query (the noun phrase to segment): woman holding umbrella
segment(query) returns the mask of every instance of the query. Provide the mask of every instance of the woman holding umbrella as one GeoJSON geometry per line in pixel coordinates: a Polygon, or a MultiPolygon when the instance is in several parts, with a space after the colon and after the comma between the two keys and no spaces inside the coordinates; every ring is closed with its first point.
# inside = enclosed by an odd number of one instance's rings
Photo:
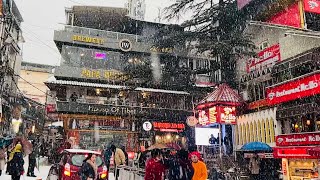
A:
{"type": "Polygon", "coordinates": [[[22,151],[22,146],[19,142],[14,148],[12,152],[11,152],[9,157],[9,161],[8,165],[10,166],[8,170],[10,175],[11,175],[12,179],[13,180],[20,180],[20,176],[24,174],[24,169],[23,167],[24,163],[22,151]]]}

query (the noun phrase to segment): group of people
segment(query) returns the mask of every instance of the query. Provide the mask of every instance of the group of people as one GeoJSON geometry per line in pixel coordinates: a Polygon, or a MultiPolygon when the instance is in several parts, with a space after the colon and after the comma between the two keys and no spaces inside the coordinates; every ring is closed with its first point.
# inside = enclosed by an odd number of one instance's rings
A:
{"type": "Polygon", "coordinates": [[[155,149],[151,151],[151,158],[146,162],[145,173],[145,180],[162,180],[166,179],[171,180],[207,180],[208,176],[206,164],[204,163],[200,153],[197,151],[189,152],[185,150],[176,151],[174,150],[170,152],[170,154],[164,152],[159,149],[155,149]]]}

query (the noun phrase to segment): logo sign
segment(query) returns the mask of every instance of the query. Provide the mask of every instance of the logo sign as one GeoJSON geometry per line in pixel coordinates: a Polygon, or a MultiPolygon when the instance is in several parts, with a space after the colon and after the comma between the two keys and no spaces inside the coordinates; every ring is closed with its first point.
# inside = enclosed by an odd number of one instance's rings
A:
{"type": "Polygon", "coordinates": [[[281,61],[280,52],[280,48],[279,44],[274,45],[258,53],[258,58],[252,58],[247,61],[247,71],[248,73],[256,71],[261,71],[267,68],[269,68],[273,66],[278,62],[281,61]]]}
{"type": "Polygon", "coordinates": [[[150,131],[152,128],[152,124],[148,121],[146,122],[144,122],[143,125],[143,129],[146,131],[150,131]]]}
{"type": "Polygon", "coordinates": [[[315,13],[320,14],[320,0],[304,0],[304,10],[307,12],[315,13]]]}
{"type": "Polygon", "coordinates": [[[127,52],[131,50],[132,48],[132,44],[130,40],[126,39],[122,39],[121,41],[120,39],[119,46],[122,51],[123,51],[127,52]]]}
{"type": "Polygon", "coordinates": [[[298,134],[284,135],[280,135],[276,136],[276,145],[279,146],[293,146],[312,145],[320,145],[320,133],[304,133],[302,134],[298,134]]]}
{"type": "Polygon", "coordinates": [[[83,42],[87,43],[98,44],[102,44],[100,45],[104,44],[104,39],[95,37],[92,37],[80,35],[73,35],[72,38],[73,41],[83,42]]]}
{"type": "Polygon", "coordinates": [[[203,125],[207,125],[210,124],[209,119],[209,111],[201,110],[199,112],[199,118],[198,116],[199,124],[203,125]]]}
{"type": "Polygon", "coordinates": [[[234,107],[219,107],[220,109],[220,123],[231,124],[236,124],[236,108],[234,107]]]}
{"type": "Polygon", "coordinates": [[[296,80],[280,85],[272,87],[268,87],[266,90],[267,94],[267,100],[269,105],[273,105],[305,97],[313,95],[318,94],[320,93],[320,73],[319,73],[296,80]]]}
{"type": "Polygon", "coordinates": [[[186,122],[188,126],[192,127],[196,126],[198,122],[197,118],[193,116],[189,116],[186,121],[186,122]]]}

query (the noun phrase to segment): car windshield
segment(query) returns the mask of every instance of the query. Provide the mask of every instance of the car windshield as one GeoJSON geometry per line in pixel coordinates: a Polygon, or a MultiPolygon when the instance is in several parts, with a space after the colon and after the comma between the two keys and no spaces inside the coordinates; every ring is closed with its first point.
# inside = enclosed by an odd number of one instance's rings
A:
{"type": "MultiPolygon", "coordinates": [[[[72,156],[71,161],[72,165],[78,166],[82,166],[82,164],[85,158],[86,158],[85,154],[76,154],[72,156]]],[[[96,162],[97,166],[101,166],[103,164],[103,160],[102,160],[101,156],[96,156],[96,162]]]]}

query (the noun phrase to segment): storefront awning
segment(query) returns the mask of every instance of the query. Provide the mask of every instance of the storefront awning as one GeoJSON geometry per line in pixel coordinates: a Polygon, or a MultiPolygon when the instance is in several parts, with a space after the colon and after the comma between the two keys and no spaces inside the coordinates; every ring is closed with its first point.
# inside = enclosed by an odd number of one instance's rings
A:
{"type": "Polygon", "coordinates": [[[119,85],[107,84],[97,83],[83,82],[77,81],[61,80],[57,80],[56,78],[52,76],[45,82],[45,84],[49,84],[64,85],[80,86],[87,87],[103,88],[120,89],[126,89],[129,87],[119,85]]]}
{"type": "Polygon", "coordinates": [[[163,93],[174,94],[189,95],[189,94],[188,92],[180,91],[167,90],[161,89],[157,89],[147,88],[137,87],[139,88],[134,89],[138,91],[154,92],[163,93]]]}

